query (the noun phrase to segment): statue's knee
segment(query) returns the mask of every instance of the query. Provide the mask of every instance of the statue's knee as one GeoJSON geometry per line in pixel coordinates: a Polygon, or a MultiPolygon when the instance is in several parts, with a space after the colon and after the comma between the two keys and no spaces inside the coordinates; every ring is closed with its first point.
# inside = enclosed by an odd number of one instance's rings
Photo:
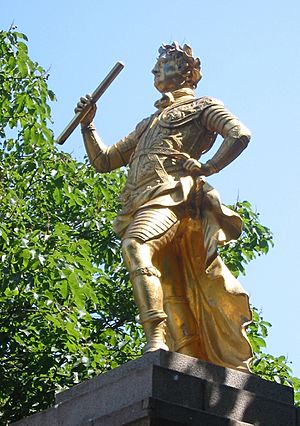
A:
{"type": "Polygon", "coordinates": [[[125,263],[127,267],[131,272],[131,270],[136,268],[142,266],[143,262],[142,248],[142,244],[137,241],[136,239],[132,238],[127,238],[122,241],[122,252],[125,263]]]}
{"type": "Polygon", "coordinates": [[[122,241],[122,251],[124,256],[132,256],[139,252],[141,245],[136,239],[132,238],[127,238],[122,241]]]}
{"type": "Polygon", "coordinates": [[[123,257],[128,270],[131,272],[139,268],[150,267],[152,266],[152,254],[151,247],[148,246],[147,243],[143,243],[133,238],[127,238],[122,241],[122,249],[123,257]]]}

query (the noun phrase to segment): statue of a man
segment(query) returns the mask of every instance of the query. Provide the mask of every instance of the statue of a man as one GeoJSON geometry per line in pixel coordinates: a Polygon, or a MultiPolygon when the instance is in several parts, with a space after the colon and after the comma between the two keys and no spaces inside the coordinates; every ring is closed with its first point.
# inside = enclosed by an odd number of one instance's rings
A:
{"type": "MultiPolygon", "coordinates": [[[[195,98],[194,90],[201,77],[200,60],[193,57],[192,49],[187,45],[179,46],[177,42],[160,46],[158,59],[153,70],[155,87],[162,93],[162,98],[154,104],[157,109],[150,117],[141,121],[133,132],[109,148],[100,140],[92,121],[96,111],[96,105],[81,123],[85,147],[91,163],[98,172],[108,172],[123,166],[129,166],[127,182],[121,194],[122,209],[114,223],[114,229],[121,239],[124,260],[130,274],[135,299],[147,340],[144,353],[160,349],[176,351],[220,365],[247,371],[251,348],[246,336],[245,327],[251,320],[248,297],[237,280],[232,275],[217,255],[217,245],[226,243],[239,237],[241,230],[241,219],[236,213],[221,205],[218,194],[206,181],[205,177],[218,172],[234,160],[246,147],[250,139],[250,131],[217,100],[209,97],[195,98]],[[206,163],[199,163],[200,156],[209,151],[216,139],[220,134],[224,139],[216,154],[206,163]]],[[[77,106],[77,112],[90,101],[88,96],[81,99],[77,106]]]]}

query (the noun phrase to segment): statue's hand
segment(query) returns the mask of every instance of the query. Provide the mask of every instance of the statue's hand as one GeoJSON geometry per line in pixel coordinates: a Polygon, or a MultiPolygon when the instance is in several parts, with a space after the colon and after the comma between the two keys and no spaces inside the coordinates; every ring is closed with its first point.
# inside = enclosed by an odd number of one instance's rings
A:
{"type": "Polygon", "coordinates": [[[84,117],[81,121],[81,126],[86,126],[92,122],[95,116],[97,108],[96,104],[91,100],[91,95],[87,94],[85,97],[81,97],[75,109],[75,113],[81,112],[88,104],[90,107],[90,109],[88,113],[84,117]]]}
{"type": "Polygon", "coordinates": [[[205,170],[203,169],[203,165],[198,161],[195,159],[191,158],[187,160],[186,160],[183,165],[184,169],[193,175],[205,175],[205,170]]]}
{"type": "Polygon", "coordinates": [[[196,160],[197,159],[190,158],[184,162],[183,166],[191,175],[198,176],[208,176],[212,174],[211,168],[207,164],[203,164],[196,160]]]}

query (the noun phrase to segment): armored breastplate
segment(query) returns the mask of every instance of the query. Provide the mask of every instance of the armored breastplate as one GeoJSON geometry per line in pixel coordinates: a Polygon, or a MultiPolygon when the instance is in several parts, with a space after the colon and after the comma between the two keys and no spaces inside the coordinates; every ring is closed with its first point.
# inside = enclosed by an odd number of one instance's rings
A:
{"type": "Polygon", "coordinates": [[[186,173],[182,166],[183,162],[189,157],[198,158],[211,147],[216,137],[216,134],[207,130],[201,123],[201,114],[205,108],[211,105],[214,101],[210,98],[205,97],[198,99],[193,98],[187,101],[175,104],[164,109],[161,113],[153,115],[139,130],[139,141],[129,163],[131,169],[129,173],[128,180],[130,184],[139,186],[152,181],[158,183],[158,181],[165,182],[169,180],[169,176],[178,177],[186,173]]]}

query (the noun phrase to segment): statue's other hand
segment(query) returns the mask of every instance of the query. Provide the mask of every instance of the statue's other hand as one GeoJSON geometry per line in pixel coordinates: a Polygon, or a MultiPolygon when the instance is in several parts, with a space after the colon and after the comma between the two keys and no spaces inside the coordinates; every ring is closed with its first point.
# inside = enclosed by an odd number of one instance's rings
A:
{"type": "Polygon", "coordinates": [[[197,159],[190,158],[184,162],[183,166],[191,175],[198,176],[208,176],[211,174],[212,174],[209,168],[206,164],[203,164],[196,160],[197,159]]]}
{"type": "Polygon", "coordinates": [[[191,159],[186,160],[183,165],[184,169],[190,173],[191,174],[203,175],[202,174],[202,165],[200,162],[193,158],[189,158],[191,159]]]}
{"type": "Polygon", "coordinates": [[[92,103],[91,95],[87,94],[86,96],[80,98],[79,102],[77,104],[75,109],[75,113],[81,112],[82,110],[88,106],[89,106],[89,112],[82,118],[81,123],[84,126],[90,124],[93,120],[95,116],[97,108],[95,103],[93,101],[92,103]]]}

